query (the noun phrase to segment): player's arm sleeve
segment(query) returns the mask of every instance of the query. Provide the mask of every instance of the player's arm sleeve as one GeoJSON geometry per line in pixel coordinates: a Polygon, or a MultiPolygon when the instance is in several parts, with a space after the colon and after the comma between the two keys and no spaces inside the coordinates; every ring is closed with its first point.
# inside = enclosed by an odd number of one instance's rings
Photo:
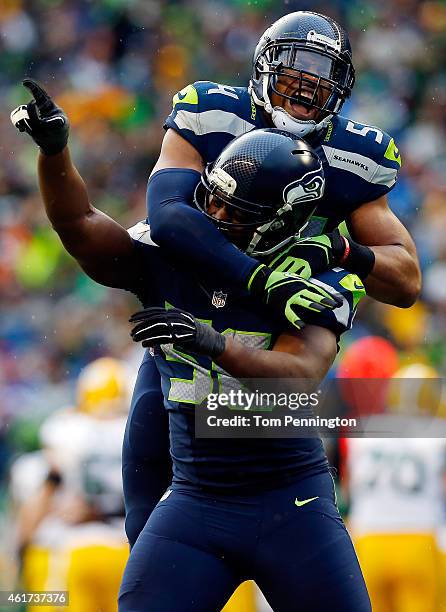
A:
{"type": "Polygon", "coordinates": [[[223,283],[245,288],[252,273],[258,265],[258,261],[238,250],[199,210],[192,206],[195,189],[200,179],[200,174],[194,170],[182,168],[158,170],[149,180],[147,193],[152,239],[173,257],[190,266],[198,273],[210,272],[223,283]],[[157,214],[151,214],[155,209],[157,214]]]}
{"type": "Polygon", "coordinates": [[[331,294],[336,295],[342,299],[342,304],[337,308],[331,311],[325,310],[320,313],[315,313],[309,314],[306,318],[306,323],[324,327],[333,331],[338,338],[346,331],[350,330],[357,310],[358,303],[367,294],[363,283],[357,275],[344,270],[339,267],[321,274],[310,280],[321,287],[331,294]]]}
{"type": "MultiPolygon", "coordinates": [[[[124,288],[134,294],[145,308],[158,303],[159,288],[166,279],[160,278],[160,274],[167,275],[169,255],[175,250],[177,256],[176,261],[181,262],[181,268],[187,270],[187,260],[185,266],[185,257],[182,257],[182,244],[180,239],[186,233],[185,224],[189,221],[177,212],[175,219],[180,218],[180,222],[173,229],[178,231],[179,243],[175,242],[177,249],[166,249],[162,249],[154,242],[151,226],[145,221],[139,223],[127,230],[133,241],[135,255],[132,268],[128,270],[127,284],[124,288]]],[[[225,246],[216,241],[224,236],[211,224],[211,229],[215,230],[217,240],[209,239],[209,232],[207,227],[203,237],[203,246],[199,254],[199,258],[204,253],[205,258],[210,259],[214,256],[214,263],[207,266],[213,272],[216,258],[218,266],[225,264],[225,255],[221,256],[220,250],[225,246]]],[[[191,243],[194,247],[200,235],[195,225],[191,225],[191,243]]],[[[230,284],[235,281],[226,274],[222,274],[222,278],[225,278],[230,284]]],[[[236,256],[244,256],[232,244],[228,243],[236,252],[236,256]]],[[[204,217],[199,211],[195,210],[199,217],[204,217]]],[[[188,247],[188,243],[184,243],[184,248],[188,247]]],[[[161,170],[157,174],[166,172],[161,170]]],[[[204,263],[202,268],[207,268],[204,263]]],[[[257,261],[253,260],[257,266],[257,261]]]]}

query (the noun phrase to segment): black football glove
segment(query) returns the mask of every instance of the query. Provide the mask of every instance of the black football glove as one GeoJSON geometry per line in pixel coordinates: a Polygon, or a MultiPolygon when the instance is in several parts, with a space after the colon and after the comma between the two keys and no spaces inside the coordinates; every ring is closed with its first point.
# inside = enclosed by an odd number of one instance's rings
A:
{"type": "Polygon", "coordinates": [[[260,297],[265,304],[270,307],[271,311],[285,323],[297,329],[302,329],[305,324],[305,319],[312,313],[319,313],[325,310],[332,310],[342,305],[342,300],[339,296],[328,293],[324,288],[295,274],[284,272],[274,271],[262,264],[254,272],[247,287],[253,295],[260,297]]]}
{"type": "Polygon", "coordinates": [[[27,104],[17,107],[11,114],[11,120],[14,126],[21,132],[27,132],[40,148],[43,153],[48,156],[57,154],[63,150],[68,142],[69,128],[69,123],[68,119],[62,110],[53,101],[46,91],[32,79],[26,78],[22,83],[31,93],[34,99],[27,104]]]}
{"type": "Polygon", "coordinates": [[[142,342],[143,347],[152,347],[171,343],[214,358],[222,354],[225,348],[225,337],[208,325],[199,321],[189,313],[176,308],[166,309],[159,307],[149,307],[132,315],[129,321],[136,324],[130,333],[134,342],[142,342]]]}

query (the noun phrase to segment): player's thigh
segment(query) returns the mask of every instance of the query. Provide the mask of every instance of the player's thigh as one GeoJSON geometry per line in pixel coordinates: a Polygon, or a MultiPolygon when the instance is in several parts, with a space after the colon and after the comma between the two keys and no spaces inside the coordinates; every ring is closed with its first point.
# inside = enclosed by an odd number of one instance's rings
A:
{"type": "Polygon", "coordinates": [[[446,612],[446,553],[444,537],[446,535],[443,530],[440,532],[441,538],[439,544],[441,547],[438,551],[438,565],[439,569],[438,574],[439,576],[438,581],[439,599],[438,612],[446,612]]]}
{"type": "Polygon", "coordinates": [[[23,587],[29,591],[42,591],[46,589],[47,583],[49,576],[50,558],[51,552],[49,548],[40,547],[32,544],[24,550],[22,562],[22,579],[23,587]]]}
{"type": "Polygon", "coordinates": [[[192,546],[150,534],[146,538],[143,531],[132,551],[125,573],[119,596],[119,612],[179,612],[216,612],[222,609],[238,585],[238,581],[224,561],[216,555],[212,555],[192,546]],[[144,546],[139,546],[141,541],[144,546]]]}
{"type": "MultiPolygon", "coordinates": [[[[51,590],[66,590],[66,585],[65,574],[55,576],[51,574],[57,573],[57,555],[54,559],[54,553],[50,549],[37,546],[31,545],[25,549],[22,562],[21,585],[27,592],[51,590]]],[[[28,612],[41,612],[43,607],[30,605],[26,607],[28,612]]],[[[45,606],[45,612],[56,612],[57,608],[52,606],[45,606]]]]}
{"type": "Polygon", "coordinates": [[[339,610],[343,612],[370,612],[371,606],[364,580],[353,545],[335,504],[331,478],[328,473],[309,478],[277,493],[272,494],[256,561],[256,573],[254,578],[275,612],[325,612],[329,610],[339,610]]]}
{"type": "Polygon", "coordinates": [[[150,610],[154,612],[215,612],[221,609],[237,587],[240,581],[220,554],[216,553],[208,537],[204,526],[202,502],[190,495],[178,492],[174,490],[161,502],[155,508],[132,549],[122,582],[119,599],[119,612],[133,612],[150,610]]]}
{"type": "Polygon", "coordinates": [[[393,609],[397,612],[438,612],[439,608],[439,601],[437,587],[433,582],[434,576],[429,576],[426,583],[419,580],[410,580],[404,581],[399,584],[393,597],[394,605],[393,609]]]}
{"type": "Polygon", "coordinates": [[[147,354],[140,367],[133,394],[131,406],[124,437],[122,457],[123,484],[126,512],[126,534],[132,547],[156,504],[165,490],[171,479],[171,463],[169,451],[168,416],[163,404],[163,398],[160,386],[160,377],[153,359],[147,354]]]}

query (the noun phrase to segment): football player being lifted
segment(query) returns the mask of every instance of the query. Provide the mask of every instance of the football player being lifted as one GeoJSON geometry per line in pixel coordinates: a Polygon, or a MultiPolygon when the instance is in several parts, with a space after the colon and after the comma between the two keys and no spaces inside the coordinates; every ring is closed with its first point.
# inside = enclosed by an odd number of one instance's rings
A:
{"type": "MultiPolygon", "coordinates": [[[[306,223],[322,196],[325,184],[322,162],[308,144],[294,135],[274,129],[256,130],[233,141],[205,171],[194,195],[198,207],[242,248],[255,241],[259,258],[268,263],[267,271],[253,277],[249,288],[225,287],[212,271],[190,269],[190,264],[172,261],[169,252],[152,243],[148,226],[140,223],[129,232],[90,204],[85,186],[70,159],[67,143],[67,119],[35,81],[25,81],[36,101],[14,111],[11,118],[18,128],[29,133],[42,149],[38,167],[40,189],[49,219],[68,250],[92,279],[106,285],[126,289],[137,295],[145,309],[132,317],[134,339],[153,349],[168,413],[174,472],[172,483],[150,516],[133,547],[124,576],[119,611],[156,609],[164,612],[219,611],[242,580],[255,579],[274,609],[290,611],[298,601],[303,609],[370,612],[370,602],[353,546],[336,508],[333,485],[321,440],[317,437],[281,439],[207,439],[194,436],[195,409],[213,388],[235,384],[234,377],[301,378],[322,380],[335,358],[338,337],[350,327],[357,303],[365,291],[358,276],[342,269],[322,271],[310,282],[291,271],[300,267],[307,276],[310,268],[293,256],[293,238],[306,223]],[[225,293],[225,306],[216,308],[212,298],[225,293]],[[308,322],[302,330],[302,313],[308,322]]],[[[145,362],[154,359],[147,353],[145,362]]]]}

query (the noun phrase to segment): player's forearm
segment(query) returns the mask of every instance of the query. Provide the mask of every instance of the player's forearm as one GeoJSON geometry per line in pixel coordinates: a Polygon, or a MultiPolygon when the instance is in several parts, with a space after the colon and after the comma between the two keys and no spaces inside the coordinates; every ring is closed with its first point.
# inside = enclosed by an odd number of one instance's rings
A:
{"type": "Polygon", "coordinates": [[[226,334],[222,334],[209,325],[198,320],[188,312],[175,308],[149,307],[132,315],[129,321],[134,324],[131,335],[134,342],[141,342],[144,347],[158,346],[168,343],[184,347],[196,353],[209,356],[228,373],[237,378],[309,378],[318,380],[324,377],[335,358],[337,345],[336,336],[331,329],[315,325],[308,325],[298,332],[290,331],[283,332],[276,340],[271,351],[252,349],[226,334]]]}
{"type": "Polygon", "coordinates": [[[416,253],[411,253],[403,245],[371,246],[375,256],[375,264],[365,283],[367,294],[379,301],[403,308],[410,307],[417,299],[421,289],[421,274],[416,253]]]}
{"type": "Polygon", "coordinates": [[[364,277],[367,293],[379,301],[401,307],[410,307],[418,297],[421,287],[421,276],[415,246],[409,232],[389,208],[386,195],[376,200],[362,205],[353,212],[348,222],[348,230],[353,239],[358,243],[367,247],[374,257],[373,265],[364,277]]]}
{"type": "Polygon", "coordinates": [[[58,234],[66,250],[72,255],[91,278],[104,285],[116,287],[126,287],[129,279],[130,260],[135,256],[132,241],[126,230],[118,223],[90,204],[85,184],[71,160],[67,146],[60,154],[52,156],[39,155],[38,168],[39,184],[47,215],[53,227],[58,234]]]}
{"type": "Polygon", "coordinates": [[[276,379],[293,378],[298,379],[313,378],[318,378],[319,372],[315,372],[312,367],[312,362],[300,355],[295,355],[275,350],[269,351],[247,348],[235,339],[226,337],[225,350],[219,357],[213,359],[216,363],[235,378],[267,378],[276,379]]]}
{"type": "Polygon", "coordinates": [[[68,148],[67,146],[63,151],[57,155],[49,156],[40,153],[38,160],[38,174],[40,190],[48,218],[55,229],[62,228],[68,224],[72,225],[90,214],[93,210],[89,202],[85,184],[72,162],[68,148]]]}
{"type": "Polygon", "coordinates": [[[38,172],[39,186],[47,215],[52,226],[59,236],[66,250],[84,267],[94,261],[97,252],[100,252],[99,243],[103,241],[102,235],[107,231],[106,226],[101,232],[101,225],[105,220],[100,213],[93,208],[89,202],[87,190],[84,182],[71,160],[69,150],[67,146],[61,153],[53,156],[46,156],[40,152],[38,160],[38,172]]]}

